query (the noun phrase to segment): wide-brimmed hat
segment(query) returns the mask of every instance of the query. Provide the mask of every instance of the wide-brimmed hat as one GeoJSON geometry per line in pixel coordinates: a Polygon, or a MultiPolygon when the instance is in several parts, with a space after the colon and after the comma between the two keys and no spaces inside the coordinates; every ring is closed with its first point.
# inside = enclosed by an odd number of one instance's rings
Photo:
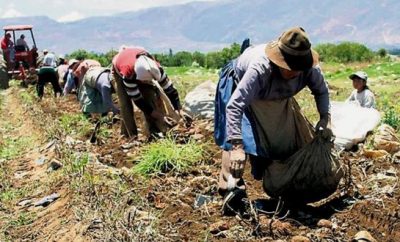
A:
{"type": "Polygon", "coordinates": [[[366,73],[362,71],[358,71],[354,73],[349,76],[349,78],[353,80],[356,76],[357,77],[365,81],[367,81],[368,77],[367,73],[366,73]]]}
{"type": "Polygon", "coordinates": [[[273,41],[267,44],[265,51],[268,59],[278,66],[285,69],[289,70],[300,71],[306,70],[318,64],[319,63],[318,58],[319,57],[318,53],[311,48],[311,44],[309,40],[308,36],[303,28],[299,27],[295,27],[286,31],[281,35],[277,41],[273,41]]]}

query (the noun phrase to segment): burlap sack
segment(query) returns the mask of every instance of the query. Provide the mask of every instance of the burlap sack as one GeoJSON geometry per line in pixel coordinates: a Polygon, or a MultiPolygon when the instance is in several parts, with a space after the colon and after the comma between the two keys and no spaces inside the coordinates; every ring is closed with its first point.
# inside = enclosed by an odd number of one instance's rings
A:
{"type": "Polygon", "coordinates": [[[305,203],[316,201],[328,196],[335,191],[343,173],[339,160],[331,154],[333,143],[329,140],[325,140],[318,136],[315,136],[312,125],[301,112],[299,106],[294,98],[289,98],[280,100],[260,100],[252,103],[251,110],[256,123],[258,140],[266,155],[270,161],[266,161],[263,179],[264,190],[272,197],[281,197],[288,201],[305,203]]]}
{"type": "MultiPolygon", "coordinates": [[[[177,124],[180,118],[180,117],[175,111],[169,99],[165,93],[160,86],[158,82],[153,80],[154,81],[138,82],[138,87],[144,98],[155,110],[160,112],[164,114],[165,116],[169,118],[172,124],[177,124]]],[[[143,122],[145,127],[144,128],[144,132],[145,136],[150,135],[151,125],[155,125],[159,131],[165,133],[170,129],[169,125],[162,121],[158,120],[152,121],[154,120],[148,117],[143,117],[149,121],[147,122],[143,122]]]]}
{"type": "Polygon", "coordinates": [[[285,200],[295,203],[305,203],[314,202],[325,198],[334,193],[344,173],[339,159],[332,154],[332,142],[321,137],[317,136],[314,140],[287,159],[283,161],[274,161],[266,169],[264,174],[263,183],[264,188],[268,195],[276,198],[281,197],[285,200]]]}

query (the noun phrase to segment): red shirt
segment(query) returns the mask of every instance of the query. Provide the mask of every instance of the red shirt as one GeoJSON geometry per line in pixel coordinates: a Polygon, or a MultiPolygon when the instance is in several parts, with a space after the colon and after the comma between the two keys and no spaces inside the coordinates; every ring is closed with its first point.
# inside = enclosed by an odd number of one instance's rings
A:
{"type": "Polygon", "coordinates": [[[4,49],[2,50],[7,49],[8,45],[8,41],[4,36],[1,41],[1,49],[4,49]]]}
{"type": "Polygon", "coordinates": [[[135,74],[134,67],[135,63],[137,59],[141,54],[145,54],[147,53],[145,49],[139,48],[126,48],[119,53],[114,57],[112,62],[115,69],[120,76],[129,79],[133,78],[134,74],[135,74]]]}

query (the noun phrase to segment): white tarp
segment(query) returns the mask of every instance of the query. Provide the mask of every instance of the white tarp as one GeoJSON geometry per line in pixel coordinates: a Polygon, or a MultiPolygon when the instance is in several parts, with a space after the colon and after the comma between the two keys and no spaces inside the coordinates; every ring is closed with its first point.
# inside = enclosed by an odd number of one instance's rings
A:
{"type": "Polygon", "coordinates": [[[185,100],[184,110],[188,112],[192,115],[198,118],[203,119],[212,119],[214,116],[215,100],[215,96],[217,85],[210,80],[204,82],[197,86],[194,90],[190,92],[186,95],[185,100]]]}
{"type": "Polygon", "coordinates": [[[361,107],[355,103],[343,102],[331,102],[331,112],[332,130],[335,136],[335,144],[338,148],[342,148],[349,149],[354,145],[363,141],[364,141],[368,132],[373,130],[380,122],[381,115],[376,109],[370,108],[365,108],[361,107]]]}

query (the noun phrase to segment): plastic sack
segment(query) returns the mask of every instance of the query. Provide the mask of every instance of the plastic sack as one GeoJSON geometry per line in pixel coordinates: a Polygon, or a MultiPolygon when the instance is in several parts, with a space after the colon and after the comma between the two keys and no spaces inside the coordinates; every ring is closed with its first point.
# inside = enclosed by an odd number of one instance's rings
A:
{"type": "Polygon", "coordinates": [[[334,143],[340,149],[350,149],[352,146],[365,140],[367,133],[371,131],[379,124],[381,117],[380,113],[376,109],[370,108],[364,108],[354,103],[344,102],[331,102],[331,121],[333,134],[336,136],[334,143]]]}

